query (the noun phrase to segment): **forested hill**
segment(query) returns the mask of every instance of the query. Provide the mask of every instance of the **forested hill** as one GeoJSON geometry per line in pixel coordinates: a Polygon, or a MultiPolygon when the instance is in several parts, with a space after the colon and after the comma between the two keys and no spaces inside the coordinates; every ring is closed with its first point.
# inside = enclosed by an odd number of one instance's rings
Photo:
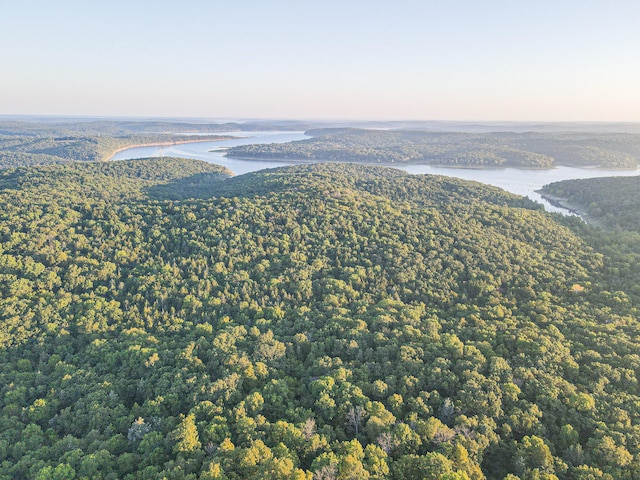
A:
{"type": "Polygon", "coordinates": [[[441,176],[410,175],[396,169],[370,166],[366,167],[353,164],[333,165],[328,163],[310,165],[299,165],[294,168],[277,168],[246,174],[235,178],[217,187],[216,191],[230,195],[264,195],[276,192],[287,192],[298,195],[304,191],[314,196],[318,194],[329,194],[341,196],[340,191],[345,188],[348,196],[366,193],[377,195],[394,202],[410,202],[418,205],[440,207],[444,205],[465,204],[480,201],[502,206],[516,206],[534,210],[543,210],[542,206],[524,197],[509,193],[499,188],[476,182],[441,176]]]}
{"type": "Polygon", "coordinates": [[[211,195],[212,185],[234,174],[224,167],[204,162],[175,158],[155,158],[144,161],[135,160],[93,163],[81,163],[0,170],[0,187],[5,195],[14,195],[22,200],[10,202],[43,205],[60,203],[70,205],[86,203],[91,204],[102,201],[121,204],[131,200],[160,199],[169,196],[173,199],[211,195]]]}
{"type": "Polygon", "coordinates": [[[230,178],[224,169],[193,160],[158,159],[107,164],[78,164],[0,171],[0,478],[175,479],[516,479],[631,479],[640,476],[640,400],[636,372],[640,369],[638,311],[623,291],[611,291],[603,278],[603,257],[529,201],[480,184],[430,176],[411,176],[389,169],[349,165],[298,166],[230,178]]]}
{"type": "Polygon", "coordinates": [[[383,130],[344,128],[325,128],[307,131],[314,138],[280,144],[243,145],[229,149],[227,155],[233,157],[255,159],[287,159],[305,162],[314,161],[331,161],[369,163],[424,164],[466,167],[489,167],[550,168],[556,165],[584,167],[637,168],[640,158],[640,135],[629,133],[556,132],[505,132],[483,133],[457,132],[436,132],[412,130],[383,130]]]}
{"type": "Polygon", "coordinates": [[[553,183],[545,186],[541,193],[549,198],[567,202],[587,215],[592,219],[610,228],[620,228],[633,231],[640,232],[640,176],[619,178],[609,177],[575,180],[569,180],[553,183]]]}
{"type": "Polygon", "coordinates": [[[614,288],[627,291],[635,302],[640,302],[640,177],[608,177],[555,182],[544,187],[540,193],[551,201],[560,203],[580,212],[594,228],[590,228],[583,224],[577,223],[572,226],[579,234],[606,255],[605,271],[607,276],[606,283],[614,288]]]}
{"type": "MultiPolygon", "coordinates": [[[[28,132],[23,134],[5,135],[0,134],[0,168],[40,165],[61,164],[70,162],[87,161],[95,162],[108,160],[119,150],[138,146],[153,145],[169,145],[199,141],[218,141],[237,137],[218,135],[199,135],[195,137],[191,135],[161,134],[133,134],[121,136],[85,135],[59,136],[43,136],[28,132]]],[[[0,121],[0,132],[3,125],[0,121]]]]}

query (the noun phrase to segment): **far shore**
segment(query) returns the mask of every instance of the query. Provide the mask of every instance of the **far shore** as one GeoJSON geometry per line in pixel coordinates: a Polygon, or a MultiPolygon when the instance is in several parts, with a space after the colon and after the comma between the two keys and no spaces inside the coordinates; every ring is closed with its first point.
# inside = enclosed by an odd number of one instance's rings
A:
{"type": "MultiPolygon", "coordinates": [[[[472,166],[423,163],[421,162],[369,162],[348,160],[311,159],[273,158],[245,157],[225,154],[224,156],[233,160],[248,161],[256,161],[268,163],[281,163],[295,165],[325,163],[343,163],[370,166],[378,166],[394,168],[399,168],[411,166],[424,166],[431,167],[435,169],[444,168],[466,170],[504,170],[509,168],[520,170],[552,170],[557,166],[545,167],[525,167],[505,166],[501,165],[497,166],[488,166],[490,165],[480,166],[476,165],[472,166]]],[[[232,147],[225,147],[218,149],[210,150],[210,152],[222,152],[227,150],[232,147]]]]}
{"type": "MultiPolygon", "coordinates": [[[[557,164],[546,167],[528,167],[509,165],[484,165],[436,164],[421,162],[370,162],[350,160],[313,159],[287,158],[272,158],[262,157],[240,156],[225,154],[224,156],[234,160],[297,164],[334,163],[345,163],[363,165],[369,165],[391,167],[420,166],[427,166],[435,168],[445,168],[469,170],[501,170],[508,169],[537,171],[544,170],[553,170],[559,167],[565,167],[581,169],[601,170],[615,170],[626,171],[639,170],[640,164],[636,168],[610,167],[600,165],[590,166],[581,166],[557,164]]],[[[234,147],[223,147],[218,149],[208,150],[211,152],[222,152],[234,147]]]]}

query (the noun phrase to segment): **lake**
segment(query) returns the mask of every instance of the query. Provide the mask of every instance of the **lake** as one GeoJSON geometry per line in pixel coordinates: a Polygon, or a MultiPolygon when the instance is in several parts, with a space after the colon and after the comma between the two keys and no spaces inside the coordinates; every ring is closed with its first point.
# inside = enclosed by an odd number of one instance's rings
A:
{"type": "MultiPolygon", "coordinates": [[[[122,160],[164,156],[197,159],[225,166],[238,175],[269,168],[290,165],[292,162],[281,162],[250,160],[240,160],[224,157],[225,151],[211,151],[240,145],[253,144],[282,143],[309,138],[301,132],[214,132],[210,134],[231,135],[238,135],[236,139],[213,142],[200,142],[166,146],[139,147],[123,150],[115,154],[110,160],[122,160]]],[[[193,135],[195,140],[198,135],[193,135]]]]}
{"type": "MultiPolygon", "coordinates": [[[[475,181],[499,187],[510,192],[524,196],[542,204],[549,211],[570,214],[568,210],[556,207],[545,200],[536,192],[546,184],[561,180],[613,176],[640,176],[640,170],[624,170],[566,167],[562,166],[550,169],[517,169],[513,168],[475,169],[437,167],[426,165],[400,165],[395,167],[412,174],[437,174],[475,181]]],[[[224,156],[224,150],[210,151],[248,144],[281,143],[309,138],[302,132],[219,132],[225,135],[238,135],[238,138],[216,142],[200,142],[158,147],[141,147],[126,149],[114,155],[110,160],[121,160],[165,156],[197,159],[225,166],[238,175],[260,170],[293,164],[289,162],[232,159],[224,156]]]]}

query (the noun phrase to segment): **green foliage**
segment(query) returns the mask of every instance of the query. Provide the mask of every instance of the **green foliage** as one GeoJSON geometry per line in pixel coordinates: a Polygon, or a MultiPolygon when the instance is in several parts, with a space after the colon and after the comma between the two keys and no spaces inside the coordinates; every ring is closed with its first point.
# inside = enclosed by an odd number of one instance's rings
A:
{"type": "Polygon", "coordinates": [[[581,238],[530,202],[494,188],[441,177],[411,176],[389,169],[348,165],[301,166],[230,178],[223,168],[176,158],[124,162],[79,164],[4,170],[0,175],[0,452],[2,478],[293,478],[297,479],[382,478],[501,479],[513,474],[523,478],[633,478],[638,475],[640,400],[636,372],[640,369],[638,311],[624,289],[609,291],[604,258],[581,238]]]}
{"type": "Polygon", "coordinates": [[[611,307],[626,305],[630,299],[635,302],[640,301],[640,177],[620,177],[618,178],[598,178],[557,182],[544,187],[542,194],[557,202],[567,202],[585,216],[590,226],[573,222],[567,222],[578,234],[587,239],[590,244],[606,255],[605,283],[612,292],[602,293],[602,300],[611,307]]]}
{"type": "Polygon", "coordinates": [[[545,186],[541,193],[553,200],[566,201],[574,208],[586,215],[589,220],[602,225],[610,229],[616,228],[640,232],[640,175],[630,177],[607,177],[556,182],[545,186]]]}
{"type": "Polygon", "coordinates": [[[438,132],[399,130],[370,130],[347,128],[326,128],[306,132],[314,138],[284,144],[244,145],[231,148],[228,152],[229,156],[241,158],[274,159],[289,159],[299,161],[330,161],[392,164],[411,163],[467,167],[494,167],[549,168],[555,165],[612,167],[619,168],[636,168],[640,157],[640,137],[634,134],[544,133],[486,133],[438,132]]]}
{"type": "Polygon", "coordinates": [[[189,453],[201,448],[201,444],[199,440],[197,428],[195,422],[195,416],[191,414],[181,420],[181,421],[177,427],[172,433],[172,437],[176,443],[173,448],[174,452],[178,454],[183,453],[189,453]]]}

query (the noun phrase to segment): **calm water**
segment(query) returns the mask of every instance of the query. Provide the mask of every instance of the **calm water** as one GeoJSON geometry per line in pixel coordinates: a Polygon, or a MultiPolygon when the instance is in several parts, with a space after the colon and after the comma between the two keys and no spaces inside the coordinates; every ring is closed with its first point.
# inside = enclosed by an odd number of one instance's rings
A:
{"type": "Polygon", "coordinates": [[[165,156],[197,159],[225,166],[238,175],[268,168],[290,165],[290,162],[275,162],[240,160],[224,157],[225,151],[210,151],[212,150],[247,144],[281,143],[309,138],[301,132],[220,132],[221,135],[238,135],[236,139],[214,142],[201,142],[159,147],[142,147],[127,149],[117,153],[110,160],[122,160],[165,156]]]}
{"type": "Polygon", "coordinates": [[[635,176],[640,175],[640,170],[618,170],[577,168],[560,166],[552,169],[532,170],[508,168],[500,169],[469,169],[438,167],[434,167],[423,165],[411,165],[400,167],[404,171],[414,174],[437,174],[455,177],[467,180],[471,180],[499,187],[510,192],[524,196],[543,204],[546,210],[566,214],[571,214],[568,210],[553,206],[535,191],[541,189],[544,185],[554,182],[563,180],[613,176],[635,176]]]}
{"type": "MultiPolygon", "coordinates": [[[[513,193],[525,196],[544,205],[547,210],[567,214],[567,210],[552,206],[535,191],[552,182],[570,179],[578,179],[609,176],[640,176],[640,170],[616,170],[563,167],[541,170],[527,170],[510,168],[498,169],[472,169],[437,167],[425,165],[405,165],[398,168],[412,174],[437,174],[475,181],[496,186],[513,193]]],[[[222,165],[239,175],[268,168],[288,165],[292,162],[286,162],[230,159],[224,156],[224,151],[210,151],[212,150],[247,144],[280,143],[308,138],[301,132],[237,132],[229,135],[238,135],[239,138],[217,142],[203,142],[161,147],[143,147],[127,149],[116,154],[111,160],[121,160],[165,156],[191,158],[222,165]]],[[[226,135],[230,133],[220,132],[226,135]]]]}

